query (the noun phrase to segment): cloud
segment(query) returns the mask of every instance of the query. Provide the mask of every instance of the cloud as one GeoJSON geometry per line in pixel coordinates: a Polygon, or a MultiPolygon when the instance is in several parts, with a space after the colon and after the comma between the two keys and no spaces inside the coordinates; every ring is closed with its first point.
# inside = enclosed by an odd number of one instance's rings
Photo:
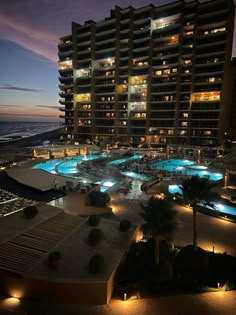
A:
{"type": "Polygon", "coordinates": [[[44,108],[49,109],[57,109],[58,111],[58,104],[57,106],[49,105],[36,105],[36,107],[44,108]]]}
{"type": "Polygon", "coordinates": [[[36,89],[22,87],[14,86],[10,84],[4,84],[0,85],[0,90],[14,90],[19,91],[30,92],[34,92],[38,93],[45,92],[44,90],[36,89]]]}
{"type": "Polygon", "coordinates": [[[33,117],[38,118],[36,117],[45,118],[58,118],[58,116],[57,115],[49,114],[42,114],[34,113],[36,114],[32,113],[29,114],[25,113],[13,113],[15,114],[7,113],[1,113],[1,117],[7,116],[8,117],[33,117]]]}
{"type": "Polygon", "coordinates": [[[9,108],[10,106],[11,108],[14,107],[25,107],[23,105],[19,105],[5,104],[0,104],[0,107],[4,107],[2,108],[7,107],[9,108]]]}
{"type": "Polygon", "coordinates": [[[46,30],[41,30],[38,28],[36,28],[26,22],[17,21],[17,15],[15,12],[13,17],[3,13],[0,13],[0,38],[14,42],[23,47],[33,52],[37,55],[41,56],[52,62],[57,62],[57,51],[58,35],[46,30]]]}

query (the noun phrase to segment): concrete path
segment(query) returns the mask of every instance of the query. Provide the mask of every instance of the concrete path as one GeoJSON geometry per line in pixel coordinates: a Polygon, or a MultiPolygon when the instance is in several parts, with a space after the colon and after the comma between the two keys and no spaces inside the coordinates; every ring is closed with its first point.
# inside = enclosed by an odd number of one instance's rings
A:
{"type": "Polygon", "coordinates": [[[45,314],[56,315],[111,315],[177,315],[236,315],[236,291],[229,291],[227,292],[215,292],[196,294],[190,294],[165,297],[160,297],[149,299],[128,300],[126,302],[119,300],[112,299],[107,305],[97,306],[62,305],[49,305],[45,314]]]}
{"type": "MultiPolygon", "coordinates": [[[[198,237],[198,245],[206,250],[213,250],[213,246],[215,252],[226,252],[229,254],[236,256],[236,247],[235,243],[236,237],[236,224],[215,218],[204,214],[198,213],[197,215],[198,237]]],[[[142,210],[140,204],[141,200],[126,200],[124,196],[120,194],[112,197],[111,206],[115,215],[121,219],[128,219],[135,224],[142,224],[142,219],[139,214],[142,210]]],[[[193,215],[192,214],[192,210],[186,207],[178,205],[174,205],[174,207],[178,212],[178,214],[180,225],[174,239],[174,243],[181,246],[191,244],[193,239],[192,224],[193,215]]]]}

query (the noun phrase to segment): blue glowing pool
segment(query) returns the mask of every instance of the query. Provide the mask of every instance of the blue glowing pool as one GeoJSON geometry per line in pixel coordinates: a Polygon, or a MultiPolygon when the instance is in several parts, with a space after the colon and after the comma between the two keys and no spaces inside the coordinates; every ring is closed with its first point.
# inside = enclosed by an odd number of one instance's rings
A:
{"type": "Polygon", "coordinates": [[[54,174],[59,174],[67,176],[75,176],[79,174],[79,169],[78,171],[77,165],[83,162],[83,161],[87,161],[97,159],[101,156],[97,155],[88,155],[86,156],[76,156],[72,158],[66,158],[49,160],[45,162],[41,163],[38,164],[33,167],[33,169],[41,169],[54,174]]]}
{"type": "Polygon", "coordinates": [[[54,174],[58,173],[56,171],[57,164],[58,165],[64,161],[64,159],[55,159],[53,160],[49,160],[45,162],[37,164],[38,165],[33,166],[33,169],[40,169],[54,174]]]}
{"type": "Polygon", "coordinates": [[[222,173],[210,171],[207,166],[199,165],[197,165],[195,161],[185,160],[175,159],[172,159],[163,161],[155,163],[154,162],[154,166],[158,169],[163,171],[167,171],[171,173],[175,172],[175,173],[184,175],[188,175],[192,176],[193,175],[197,175],[201,177],[206,177],[210,179],[210,180],[217,181],[222,179],[223,178],[223,174],[222,173]]]}
{"type": "MultiPolygon", "coordinates": [[[[223,215],[227,215],[228,214],[236,216],[236,207],[235,207],[218,202],[211,202],[207,204],[201,203],[199,203],[199,205],[209,209],[211,210],[215,210],[223,214],[223,215]]],[[[168,188],[169,193],[175,195],[176,195],[180,198],[182,198],[183,195],[182,190],[179,185],[169,185],[168,188]]]]}
{"type": "Polygon", "coordinates": [[[135,155],[131,157],[128,157],[124,158],[111,161],[106,164],[112,166],[117,166],[123,163],[129,162],[135,160],[142,158],[142,155],[135,155]]]}

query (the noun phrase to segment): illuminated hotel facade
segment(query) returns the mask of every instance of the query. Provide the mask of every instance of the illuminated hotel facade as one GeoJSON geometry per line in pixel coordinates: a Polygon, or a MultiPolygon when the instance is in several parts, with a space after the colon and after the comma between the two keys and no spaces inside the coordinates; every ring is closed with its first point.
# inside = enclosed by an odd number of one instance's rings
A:
{"type": "Polygon", "coordinates": [[[110,16],[99,22],[89,20],[82,25],[72,22],[72,34],[60,38],[59,48],[60,111],[65,123],[63,138],[68,141],[105,140],[109,142],[160,143],[208,145],[222,144],[225,130],[229,129],[232,98],[232,68],[231,59],[235,8],[232,0],[212,0],[204,3],[179,1],[158,7],[150,5],[137,9],[132,7],[122,8],[117,6],[111,12],[110,16]]]}

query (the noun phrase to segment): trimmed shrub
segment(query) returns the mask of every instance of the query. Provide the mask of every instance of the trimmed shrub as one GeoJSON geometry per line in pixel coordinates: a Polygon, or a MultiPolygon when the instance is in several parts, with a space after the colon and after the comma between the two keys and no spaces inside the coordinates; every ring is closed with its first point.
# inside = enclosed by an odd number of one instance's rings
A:
{"type": "Polygon", "coordinates": [[[95,255],[92,257],[91,258],[89,262],[89,271],[92,273],[96,273],[94,274],[101,273],[104,269],[104,257],[100,255],[95,255]]]}
{"type": "Polygon", "coordinates": [[[121,220],[120,223],[120,231],[123,232],[127,232],[131,227],[131,222],[128,220],[121,220]]]}
{"type": "Polygon", "coordinates": [[[34,206],[28,206],[24,208],[23,211],[24,215],[27,219],[31,219],[37,215],[38,211],[38,209],[34,206]]]}
{"type": "Polygon", "coordinates": [[[91,191],[90,193],[89,191],[88,197],[89,205],[92,206],[102,207],[106,207],[107,205],[110,201],[110,197],[107,193],[98,191],[91,191]]]}
{"type": "Polygon", "coordinates": [[[57,268],[59,266],[61,259],[61,253],[59,251],[55,251],[50,253],[49,252],[48,258],[48,262],[50,267],[55,268],[57,268]]]}
{"type": "Polygon", "coordinates": [[[89,242],[93,245],[98,245],[96,244],[100,243],[100,241],[104,239],[104,234],[102,230],[98,228],[97,228],[90,230],[88,237],[89,242]]]}
{"type": "Polygon", "coordinates": [[[208,271],[209,265],[209,257],[208,253],[201,248],[197,246],[197,250],[195,253],[193,245],[188,245],[181,249],[176,258],[176,267],[178,271],[182,273],[195,272],[199,273],[206,272],[208,271]]]}
{"type": "Polygon", "coordinates": [[[173,277],[174,274],[172,265],[171,264],[169,261],[165,260],[166,261],[161,261],[161,263],[155,266],[155,268],[153,271],[150,281],[153,283],[159,284],[164,283],[170,281],[173,277]]]}
{"type": "Polygon", "coordinates": [[[91,215],[90,217],[89,215],[88,224],[91,226],[97,226],[100,222],[100,217],[96,215],[91,215]]]}

